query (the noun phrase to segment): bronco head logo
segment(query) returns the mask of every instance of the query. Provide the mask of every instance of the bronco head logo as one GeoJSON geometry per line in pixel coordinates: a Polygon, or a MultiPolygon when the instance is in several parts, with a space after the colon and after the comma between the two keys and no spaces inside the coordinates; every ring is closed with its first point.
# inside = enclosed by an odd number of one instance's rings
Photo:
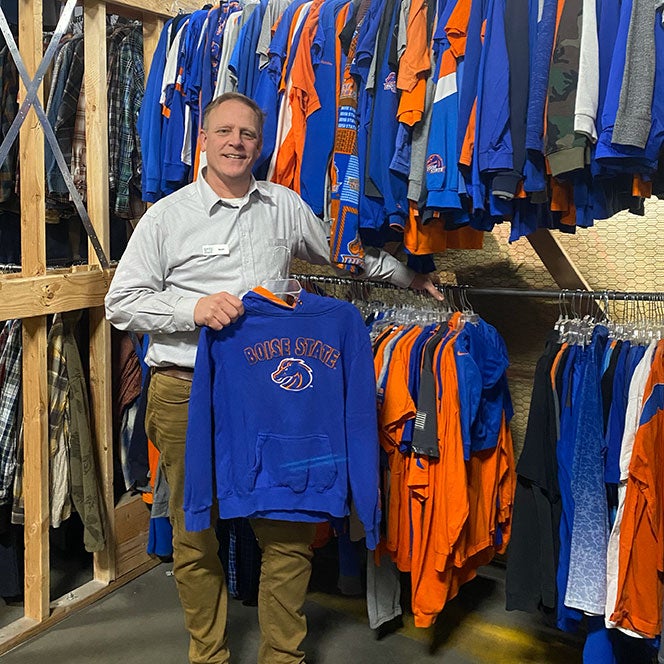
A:
{"type": "Polygon", "coordinates": [[[360,238],[356,235],[354,239],[348,243],[347,247],[349,251],[352,255],[359,256],[363,257],[364,255],[363,246],[360,238]]]}
{"type": "Polygon", "coordinates": [[[441,173],[445,173],[445,165],[441,156],[437,154],[432,154],[427,158],[426,165],[426,172],[432,174],[441,173]]]}
{"type": "Polygon", "coordinates": [[[283,389],[290,391],[301,391],[312,385],[313,381],[313,373],[311,369],[303,360],[295,358],[283,358],[278,367],[271,375],[271,379],[283,389]]]}

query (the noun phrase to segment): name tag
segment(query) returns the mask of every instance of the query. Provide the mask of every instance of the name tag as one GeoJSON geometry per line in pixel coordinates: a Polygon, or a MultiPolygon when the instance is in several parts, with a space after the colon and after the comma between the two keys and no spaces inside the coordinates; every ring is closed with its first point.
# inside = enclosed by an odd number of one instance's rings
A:
{"type": "Polygon", "coordinates": [[[217,244],[213,245],[203,245],[203,255],[215,255],[226,256],[230,255],[230,250],[228,244],[217,244]]]}

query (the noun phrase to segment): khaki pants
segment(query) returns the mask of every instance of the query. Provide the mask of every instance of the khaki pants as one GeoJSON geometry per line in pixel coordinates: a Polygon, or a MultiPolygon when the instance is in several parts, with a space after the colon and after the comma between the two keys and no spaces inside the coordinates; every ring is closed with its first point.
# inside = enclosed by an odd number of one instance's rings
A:
{"type": "Polygon", "coordinates": [[[184,485],[184,455],[189,397],[191,382],[156,372],[152,377],[149,389],[145,424],[147,435],[161,453],[160,461],[170,489],[170,518],[173,529],[173,545],[174,573],[187,627],[190,634],[189,661],[193,664],[228,664],[229,654],[226,642],[227,603],[227,591],[224,573],[218,554],[219,546],[213,526],[201,532],[189,532],[185,530],[183,507],[184,485]]]}
{"type": "Polygon", "coordinates": [[[305,655],[299,648],[307,632],[306,618],[302,612],[311,573],[311,562],[313,554],[311,547],[316,531],[316,524],[263,519],[250,519],[262,553],[261,574],[258,601],[258,610],[261,635],[258,658],[258,664],[301,664],[305,655]]]}
{"type": "MultiPolygon", "coordinates": [[[[183,508],[184,486],[184,453],[191,382],[155,372],[149,387],[146,417],[146,432],[161,454],[160,462],[170,488],[170,518],[173,529],[174,574],[190,637],[189,658],[191,664],[228,664],[229,656],[226,640],[227,603],[227,586],[218,553],[219,544],[213,527],[200,532],[190,532],[185,530],[183,508]]],[[[316,530],[316,524],[252,518],[251,523],[262,551],[262,559],[258,606],[261,635],[257,664],[302,664],[304,655],[298,648],[307,634],[306,619],[302,612],[311,572],[312,545],[316,530]]],[[[216,520],[216,509],[211,518],[216,520]]]]}

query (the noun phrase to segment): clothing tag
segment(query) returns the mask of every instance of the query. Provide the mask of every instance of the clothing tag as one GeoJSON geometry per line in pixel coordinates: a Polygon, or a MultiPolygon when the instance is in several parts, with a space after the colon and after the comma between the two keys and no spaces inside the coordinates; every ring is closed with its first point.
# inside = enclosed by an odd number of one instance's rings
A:
{"type": "Polygon", "coordinates": [[[230,255],[230,250],[228,244],[217,244],[213,245],[203,245],[203,255],[217,255],[226,256],[230,255]]]}

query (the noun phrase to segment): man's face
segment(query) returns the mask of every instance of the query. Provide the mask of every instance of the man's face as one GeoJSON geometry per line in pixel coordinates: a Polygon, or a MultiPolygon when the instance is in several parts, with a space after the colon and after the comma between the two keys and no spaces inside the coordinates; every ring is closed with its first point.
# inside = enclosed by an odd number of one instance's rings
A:
{"type": "Polygon", "coordinates": [[[206,178],[214,189],[216,184],[233,189],[250,185],[252,167],[260,154],[261,146],[259,119],[250,107],[238,100],[227,100],[217,107],[209,114],[207,128],[200,132],[201,150],[206,152],[208,170],[206,178]]]}

